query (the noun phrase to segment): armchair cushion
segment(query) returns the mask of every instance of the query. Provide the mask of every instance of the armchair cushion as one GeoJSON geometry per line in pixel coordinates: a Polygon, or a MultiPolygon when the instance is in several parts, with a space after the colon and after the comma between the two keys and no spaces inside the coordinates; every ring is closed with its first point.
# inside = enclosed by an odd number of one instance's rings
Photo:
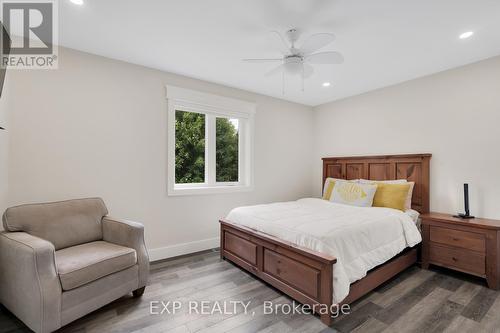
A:
{"type": "Polygon", "coordinates": [[[86,199],[80,199],[38,204],[29,204],[8,208],[3,215],[3,221],[4,229],[8,231],[22,231],[51,242],[57,250],[72,246],[102,239],[102,227],[101,223],[102,217],[107,214],[107,209],[102,199],[98,198],[88,198],[86,199]]]}
{"type": "Polygon", "coordinates": [[[70,290],[91,282],[100,278],[125,269],[134,265],[138,262],[135,249],[114,244],[104,241],[97,241],[75,246],[56,251],[55,256],[56,266],[63,290],[70,290]]]}

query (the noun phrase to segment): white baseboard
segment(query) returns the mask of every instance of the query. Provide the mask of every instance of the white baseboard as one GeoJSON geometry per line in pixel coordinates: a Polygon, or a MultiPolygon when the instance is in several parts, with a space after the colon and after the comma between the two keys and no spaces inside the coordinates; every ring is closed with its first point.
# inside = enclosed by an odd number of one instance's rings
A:
{"type": "Polygon", "coordinates": [[[210,249],[219,247],[219,238],[217,237],[203,240],[185,243],[177,244],[165,247],[152,249],[148,249],[150,261],[155,261],[169,258],[192,253],[210,249]]]}

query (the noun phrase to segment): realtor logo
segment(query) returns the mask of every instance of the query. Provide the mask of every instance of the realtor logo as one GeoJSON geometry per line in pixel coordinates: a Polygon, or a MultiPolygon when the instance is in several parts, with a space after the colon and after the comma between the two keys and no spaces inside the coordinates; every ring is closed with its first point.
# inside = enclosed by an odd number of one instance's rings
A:
{"type": "MultiPolygon", "coordinates": [[[[1,16],[3,25],[11,39],[10,50],[2,50],[1,66],[5,67],[21,69],[53,69],[57,68],[57,5],[56,0],[33,0],[29,1],[11,0],[1,0],[1,16]]],[[[3,34],[2,39],[9,38],[3,34]]],[[[5,45],[2,40],[1,45],[5,45]]]]}

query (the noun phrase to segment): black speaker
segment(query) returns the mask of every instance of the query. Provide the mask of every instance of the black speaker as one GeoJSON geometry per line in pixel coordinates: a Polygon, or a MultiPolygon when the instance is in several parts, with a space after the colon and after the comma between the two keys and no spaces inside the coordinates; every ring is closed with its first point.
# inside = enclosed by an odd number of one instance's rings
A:
{"type": "Polygon", "coordinates": [[[464,203],[465,213],[458,213],[460,214],[453,216],[456,217],[464,219],[471,219],[475,217],[470,215],[469,204],[469,196],[468,185],[466,182],[464,185],[464,203]]]}

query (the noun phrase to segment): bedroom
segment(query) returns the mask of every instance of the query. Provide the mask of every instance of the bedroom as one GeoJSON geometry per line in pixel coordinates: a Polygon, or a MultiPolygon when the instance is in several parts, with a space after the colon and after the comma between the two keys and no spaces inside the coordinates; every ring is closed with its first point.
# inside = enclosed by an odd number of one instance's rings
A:
{"type": "MultiPolygon", "coordinates": [[[[380,1],[375,4],[364,1],[183,1],[107,2],[58,0],[53,22],[57,68],[33,69],[7,67],[0,99],[0,150],[0,211],[20,205],[94,197],[103,198],[103,212],[144,225],[145,254],[151,263],[143,297],[133,298],[127,287],[102,300],[92,294],[88,302],[74,296],[83,306],[65,313],[63,308],[46,308],[43,313],[52,317],[40,323],[40,306],[28,305],[23,284],[11,285],[24,265],[21,257],[1,257],[2,273],[12,269],[12,275],[0,274],[0,331],[30,330],[143,331],[348,331],[431,330],[493,331],[500,328],[498,292],[488,288],[486,277],[498,252],[485,244],[493,229],[475,227],[485,222],[427,220],[429,227],[452,229],[443,236],[470,235],[451,248],[470,251],[457,256],[445,251],[437,253],[453,258],[479,258],[485,267],[460,267],[432,262],[428,269],[422,268],[422,243],[417,244],[417,262],[352,303],[352,313],[334,318],[329,328],[317,314],[262,314],[264,302],[292,304],[294,296],[229,260],[219,259],[220,219],[226,218],[234,208],[323,197],[323,157],[364,157],[363,166],[374,156],[429,155],[429,179],[419,178],[419,191],[428,193],[428,207],[421,213],[438,212],[452,215],[465,212],[463,183],[469,184],[470,214],[488,220],[491,227],[499,217],[500,178],[495,175],[500,165],[498,125],[500,118],[500,70],[499,5],[493,1],[380,1]],[[201,145],[197,169],[207,186],[178,183],[175,119],[177,115],[175,105],[192,114],[205,114],[201,145]],[[238,129],[238,154],[228,181],[218,184],[218,118],[238,129]],[[304,61],[314,70],[304,78],[294,63],[268,75],[281,63],[295,37],[297,49],[305,48],[307,40],[319,47],[315,52],[330,52],[336,64],[321,64],[322,59],[304,61]],[[189,301],[250,300],[260,315],[244,315],[244,304],[238,303],[236,314],[187,314],[189,301]],[[176,313],[150,314],[169,302],[168,311],[180,300],[182,305],[176,313]],[[273,58],[278,62],[247,62],[247,58],[273,58]]],[[[47,233],[48,240],[56,234],[62,237],[44,244],[55,253],[81,243],[73,224],[62,218],[63,225],[47,233]]],[[[351,179],[366,178],[374,180],[399,179],[389,165],[388,173],[374,179],[366,167],[351,179]]],[[[62,287],[61,276],[54,275],[58,305],[63,296],[82,287],[62,287]]],[[[28,228],[11,232],[44,239],[28,228]]],[[[340,177],[329,173],[333,178],[346,178],[347,166],[340,168],[340,177]]],[[[0,255],[9,253],[10,246],[1,244],[0,255]]],[[[101,228],[97,236],[85,242],[103,238],[101,228]]],[[[29,286],[35,277],[26,277],[29,286]]],[[[16,34],[11,32],[14,47],[16,34]]]]}

